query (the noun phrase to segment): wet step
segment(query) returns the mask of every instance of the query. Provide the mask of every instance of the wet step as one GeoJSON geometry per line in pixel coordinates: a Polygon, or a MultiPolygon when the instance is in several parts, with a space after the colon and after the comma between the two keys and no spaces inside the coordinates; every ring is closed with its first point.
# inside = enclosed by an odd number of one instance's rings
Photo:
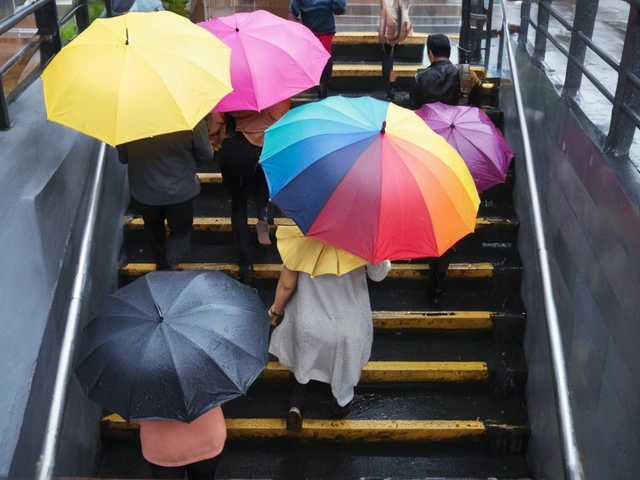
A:
{"type": "MultiPolygon", "coordinates": [[[[325,442],[311,442],[294,439],[277,441],[227,441],[216,474],[216,479],[267,479],[284,480],[311,479],[352,480],[356,478],[378,479],[383,478],[391,480],[412,478],[425,480],[464,479],[468,480],[493,478],[523,480],[531,475],[525,455],[499,457],[487,455],[485,446],[474,441],[393,443],[385,442],[368,443],[356,442],[333,444],[325,442]]],[[[139,442],[132,440],[105,438],[103,442],[103,457],[100,470],[103,477],[118,478],[151,478],[151,473],[148,464],[142,459],[139,442]]]]}
{"type": "MultiPolygon", "coordinates": [[[[359,382],[371,383],[376,382],[487,382],[489,378],[489,371],[485,362],[396,362],[374,361],[369,363],[364,367],[359,382]]],[[[270,362],[259,377],[259,381],[274,382],[289,382],[293,379],[291,372],[278,362],[270,362]]]]}
{"type": "MultiPolygon", "coordinates": [[[[475,232],[467,236],[458,243],[457,248],[471,248],[484,247],[509,248],[516,243],[519,224],[518,220],[491,217],[477,219],[475,232]]],[[[231,226],[231,221],[229,217],[195,217],[193,222],[194,232],[192,243],[206,243],[229,244],[234,243],[231,226]]],[[[123,221],[123,225],[127,241],[140,242],[146,238],[143,232],[144,222],[142,218],[128,214],[123,221]]],[[[273,241],[275,241],[275,231],[278,226],[292,226],[296,224],[292,220],[285,217],[276,217],[270,231],[273,241]]],[[[249,231],[254,233],[257,218],[248,218],[249,231]]]]}
{"type": "MultiPolygon", "coordinates": [[[[491,279],[505,274],[511,277],[515,273],[521,273],[521,265],[508,265],[504,264],[500,265],[487,262],[469,263],[452,263],[447,273],[447,279],[491,279]]],[[[429,270],[429,265],[425,263],[393,263],[387,279],[423,280],[427,278],[429,270]]],[[[186,262],[180,264],[181,268],[188,270],[217,270],[238,277],[238,265],[234,263],[214,263],[204,262],[192,263],[186,262]]],[[[278,280],[282,268],[282,263],[254,263],[254,279],[269,279],[278,280]]],[[[155,263],[129,263],[118,270],[121,276],[128,277],[139,277],[156,269],[155,263]]],[[[235,250],[235,246],[210,245],[207,249],[212,251],[205,255],[209,258],[216,256],[232,257],[235,250]]],[[[273,246],[270,250],[275,258],[277,252],[273,246]]],[[[152,254],[147,251],[148,257],[152,254]]]]}
{"type": "MultiPolygon", "coordinates": [[[[478,441],[488,441],[491,436],[510,435],[526,442],[529,433],[525,401],[520,398],[501,398],[475,391],[434,391],[377,389],[367,393],[357,392],[350,417],[344,420],[330,420],[331,392],[327,386],[310,387],[305,400],[302,440],[349,442],[356,441],[427,442],[472,438],[478,441]]],[[[229,440],[239,440],[282,439],[286,437],[285,419],[289,406],[290,389],[281,385],[267,384],[256,384],[257,388],[252,387],[246,396],[239,397],[223,405],[227,426],[229,440]]],[[[102,418],[103,436],[132,437],[137,435],[139,427],[136,422],[127,423],[115,413],[102,418]]]]}
{"type": "MultiPolygon", "coordinates": [[[[195,201],[194,207],[196,216],[211,216],[218,217],[229,216],[231,209],[231,202],[228,192],[222,184],[221,174],[217,172],[203,172],[198,174],[202,185],[202,191],[195,201]]],[[[478,217],[500,217],[515,220],[516,216],[512,203],[512,191],[515,177],[507,171],[507,183],[493,187],[482,193],[478,217]]],[[[255,211],[250,197],[249,212],[255,211]]]]}

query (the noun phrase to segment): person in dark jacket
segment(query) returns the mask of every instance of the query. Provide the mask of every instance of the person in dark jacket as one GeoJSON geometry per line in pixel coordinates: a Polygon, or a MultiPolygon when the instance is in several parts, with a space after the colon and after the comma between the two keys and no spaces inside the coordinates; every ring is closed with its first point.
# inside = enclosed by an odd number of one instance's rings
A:
{"type": "MultiPolygon", "coordinates": [[[[448,37],[441,34],[435,34],[428,37],[427,42],[428,56],[431,63],[429,67],[416,75],[410,90],[410,107],[415,110],[425,104],[439,102],[451,105],[457,105],[461,103],[461,80],[460,67],[452,63],[449,59],[451,51],[451,45],[448,37]]],[[[429,259],[430,272],[427,293],[427,301],[439,307],[442,299],[444,282],[455,248],[454,246],[439,257],[434,257],[429,259]]],[[[472,82],[479,84],[477,77],[472,82]]]]}
{"type": "MultiPolygon", "coordinates": [[[[321,42],[331,56],[331,44],[336,31],[335,15],[340,15],[344,13],[346,8],[346,0],[290,0],[289,10],[291,14],[295,19],[299,19],[303,25],[310,29],[321,42]]],[[[333,61],[331,57],[323,70],[318,88],[318,94],[321,99],[328,95],[328,85],[332,73],[333,61]]]]}
{"type": "Polygon", "coordinates": [[[213,150],[209,141],[206,124],[203,119],[192,131],[181,131],[142,139],[118,145],[117,149],[120,163],[128,165],[128,174],[130,194],[141,206],[144,226],[158,270],[179,270],[178,266],[188,252],[193,229],[193,201],[201,188],[196,172],[196,163],[211,163],[213,159],[213,150]],[[165,218],[169,228],[168,239],[165,230],[165,218]]]}
{"type": "Polygon", "coordinates": [[[430,66],[416,75],[410,89],[410,104],[412,109],[419,109],[423,104],[440,102],[450,105],[458,105],[460,98],[460,76],[458,67],[449,60],[451,49],[450,41],[447,36],[440,34],[428,36],[427,47],[430,66]]]}

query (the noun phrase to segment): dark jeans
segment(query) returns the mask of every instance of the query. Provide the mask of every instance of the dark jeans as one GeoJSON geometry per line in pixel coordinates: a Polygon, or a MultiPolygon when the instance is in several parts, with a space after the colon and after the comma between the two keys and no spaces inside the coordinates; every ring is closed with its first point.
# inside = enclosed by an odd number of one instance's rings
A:
{"type": "Polygon", "coordinates": [[[225,139],[219,153],[221,172],[224,184],[227,188],[231,196],[231,224],[235,242],[238,249],[238,261],[240,272],[245,273],[252,264],[250,249],[248,225],[248,197],[251,192],[255,199],[258,220],[271,221],[268,214],[269,196],[268,188],[264,173],[258,162],[263,148],[251,144],[241,132],[237,132],[234,136],[225,139]]]}
{"type": "Polygon", "coordinates": [[[391,73],[393,70],[393,64],[394,62],[393,57],[394,51],[394,47],[388,44],[382,44],[383,57],[382,60],[382,74],[384,83],[384,87],[387,94],[389,94],[392,92],[391,81],[391,73]]]}
{"type": "Polygon", "coordinates": [[[179,265],[189,251],[193,228],[193,198],[180,203],[162,206],[156,206],[141,204],[144,223],[144,229],[147,235],[156,264],[163,266],[179,265]],[[165,218],[169,228],[168,239],[165,230],[165,218]]]}
{"type": "Polygon", "coordinates": [[[186,472],[188,480],[210,480],[214,479],[215,471],[219,462],[220,455],[215,457],[184,466],[174,467],[166,467],[150,464],[153,478],[158,479],[184,479],[186,472]]]}
{"type": "Polygon", "coordinates": [[[430,272],[439,272],[446,275],[454,252],[454,248],[453,247],[449,249],[439,257],[433,257],[427,258],[427,262],[429,266],[430,272]]]}

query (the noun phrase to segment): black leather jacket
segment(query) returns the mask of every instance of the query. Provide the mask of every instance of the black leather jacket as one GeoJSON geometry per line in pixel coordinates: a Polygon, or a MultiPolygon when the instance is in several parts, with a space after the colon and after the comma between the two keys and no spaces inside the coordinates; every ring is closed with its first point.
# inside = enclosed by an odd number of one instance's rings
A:
{"type": "Polygon", "coordinates": [[[441,102],[450,105],[458,105],[460,98],[460,80],[459,67],[448,61],[435,61],[426,69],[420,72],[415,76],[410,89],[410,105],[412,109],[418,109],[423,105],[429,103],[441,102]]]}

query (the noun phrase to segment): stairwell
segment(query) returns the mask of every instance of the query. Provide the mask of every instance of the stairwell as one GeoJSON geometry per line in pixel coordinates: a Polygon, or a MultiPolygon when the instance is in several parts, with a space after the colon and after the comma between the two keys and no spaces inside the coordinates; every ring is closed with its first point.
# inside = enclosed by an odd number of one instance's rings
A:
{"type": "MultiPolygon", "coordinates": [[[[518,222],[512,204],[513,170],[509,170],[507,182],[483,193],[475,231],[460,242],[445,282],[445,297],[438,311],[424,298],[429,268],[424,261],[395,262],[387,280],[369,283],[375,333],[371,360],[363,372],[350,418],[341,421],[329,420],[330,389],[321,383],[309,386],[302,437],[287,437],[285,427],[290,391],[290,374],[274,359],[246,395],[223,406],[228,428],[228,440],[217,474],[217,478],[308,478],[331,479],[372,478],[524,478],[530,475],[526,454],[529,431],[524,395],[527,373],[522,344],[526,316],[519,295],[522,267],[517,250],[518,222]]],[[[237,276],[236,253],[230,228],[230,201],[215,165],[199,174],[203,189],[196,201],[195,230],[190,255],[183,267],[187,269],[215,269],[237,276]]],[[[115,478],[150,478],[150,471],[140,452],[137,427],[106,411],[103,420],[103,454],[100,476],[115,478]]],[[[123,220],[124,241],[120,275],[121,286],[156,268],[144,236],[142,220],[132,207],[123,220]]],[[[345,61],[343,73],[334,74],[330,94],[381,96],[378,65],[345,61]]],[[[267,307],[273,299],[281,263],[275,244],[267,249],[258,246],[252,217],[254,284],[267,307]]],[[[485,79],[486,110],[498,126],[503,122],[496,95],[500,79],[485,79]]],[[[376,46],[369,34],[344,34],[368,56],[376,46]]],[[[406,77],[399,77],[397,89],[405,88],[421,62],[408,56],[406,77]]],[[[312,90],[293,98],[293,107],[317,99],[312,90]]],[[[271,237],[278,225],[292,225],[289,218],[278,216],[271,237]]]]}

